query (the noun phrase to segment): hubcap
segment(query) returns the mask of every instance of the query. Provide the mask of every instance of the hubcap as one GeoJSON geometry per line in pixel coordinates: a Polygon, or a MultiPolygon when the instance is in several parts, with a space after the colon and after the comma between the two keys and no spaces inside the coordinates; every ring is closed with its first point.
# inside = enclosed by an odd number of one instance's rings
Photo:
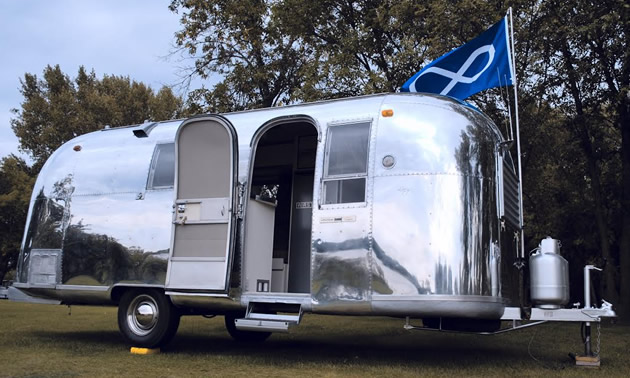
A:
{"type": "Polygon", "coordinates": [[[132,301],[127,310],[127,324],[132,332],[140,336],[144,336],[150,333],[155,327],[159,318],[159,312],[157,304],[154,298],[145,294],[143,294],[138,296],[132,301]]]}

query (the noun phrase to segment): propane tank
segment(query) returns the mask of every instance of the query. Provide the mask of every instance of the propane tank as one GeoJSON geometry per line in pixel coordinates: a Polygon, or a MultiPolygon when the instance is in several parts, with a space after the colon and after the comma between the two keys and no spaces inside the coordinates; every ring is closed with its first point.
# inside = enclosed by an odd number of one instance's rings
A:
{"type": "Polygon", "coordinates": [[[568,263],[563,257],[559,255],[560,249],[560,242],[550,237],[541,240],[539,247],[529,257],[531,299],[534,306],[545,309],[557,309],[562,307],[569,302],[569,288],[568,263]]]}

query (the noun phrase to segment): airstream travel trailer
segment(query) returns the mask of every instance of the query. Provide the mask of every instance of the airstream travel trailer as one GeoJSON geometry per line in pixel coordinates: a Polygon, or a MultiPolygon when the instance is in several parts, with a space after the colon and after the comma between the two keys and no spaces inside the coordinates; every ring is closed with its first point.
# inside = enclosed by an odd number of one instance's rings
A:
{"type": "MultiPolygon", "coordinates": [[[[464,103],[446,97],[423,94],[386,94],[306,104],[107,129],[74,138],[55,151],[42,169],[34,188],[14,288],[34,297],[54,299],[65,304],[118,304],[120,329],[127,340],[137,346],[154,347],[166,343],[174,335],[181,315],[224,314],[227,328],[235,338],[261,339],[299,323],[303,313],[370,315],[385,315],[410,319],[423,319],[424,327],[490,333],[499,330],[502,320],[521,320],[521,310],[527,306],[521,286],[520,212],[518,178],[509,150],[510,143],[487,117],[464,103]]],[[[546,310],[532,313],[531,320],[563,320],[558,311],[568,302],[566,277],[556,241],[549,239],[541,243],[540,257],[532,256],[545,273],[536,273],[536,305],[546,310]]],[[[612,309],[592,309],[594,316],[572,315],[574,321],[598,321],[612,309]]]]}

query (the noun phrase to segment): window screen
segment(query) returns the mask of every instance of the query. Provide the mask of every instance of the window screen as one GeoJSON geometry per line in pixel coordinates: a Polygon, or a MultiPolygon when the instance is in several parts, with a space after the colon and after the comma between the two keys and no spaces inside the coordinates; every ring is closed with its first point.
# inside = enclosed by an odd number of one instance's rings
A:
{"type": "Polygon", "coordinates": [[[357,203],[365,202],[366,182],[368,155],[370,122],[329,127],[328,145],[325,168],[323,195],[324,204],[357,203]]]}
{"type": "Polygon", "coordinates": [[[151,189],[172,188],[174,183],[175,153],[174,143],[169,143],[165,144],[158,144],[155,148],[152,161],[147,189],[151,189]]]}

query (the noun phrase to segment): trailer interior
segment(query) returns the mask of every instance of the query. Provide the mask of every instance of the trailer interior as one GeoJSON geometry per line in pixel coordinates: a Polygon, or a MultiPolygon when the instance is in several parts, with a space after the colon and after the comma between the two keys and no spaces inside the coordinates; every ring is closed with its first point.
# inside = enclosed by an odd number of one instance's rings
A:
{"type": "Polygon", "coordinates": [[[248,197],[244,260],[244,286],[245,292],[310,293],[310,256],[313,186],[318,134],[316,128],[309,122],[302,121],[276,124],[264,130],[253,147],[255,152],[248,197]]]}

